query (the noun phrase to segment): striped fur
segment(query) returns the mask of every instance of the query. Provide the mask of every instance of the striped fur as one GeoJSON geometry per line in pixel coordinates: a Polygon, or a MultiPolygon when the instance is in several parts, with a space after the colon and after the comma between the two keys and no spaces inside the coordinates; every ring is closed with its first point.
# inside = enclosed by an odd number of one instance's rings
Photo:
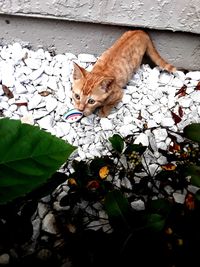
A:
{"type": "Polygon", "coordinates": [[[175,72],[176,68],[163,59],[155,48],[148,34],[140,30],[126,32],[107,50],[100,57],[95,64],[91,72],[85,70],[76,64],[74,64],[73,85],[73,98],[75,107],[83,112],[86,117],[99,108],[99,114],[102,118],[108,116],[113,107],[122,100],[123,92],[122,88],[123,88],[140,65],[145,53],[150,57],[153,62],[161,68],[169,72],[175,72]]]}

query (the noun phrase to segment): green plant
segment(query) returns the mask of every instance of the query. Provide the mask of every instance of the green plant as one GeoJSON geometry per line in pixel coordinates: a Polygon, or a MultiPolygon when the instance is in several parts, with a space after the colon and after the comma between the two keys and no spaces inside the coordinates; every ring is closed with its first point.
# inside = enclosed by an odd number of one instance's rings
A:
{"type": "Polygon", "coordinates": [[[166,159],[166,164],[159,164],[155,158],[153,149],[150,144],[147,148],[141,145],[134,144],[135,136],[130,136],[123,138],[117,134],[113,135],[109,140],[112,146],[111,156],[106,156],[98,157],[88,161],[73,161],[72,164],[74,171],[69,172],[68,184],[69,188],[68,195],[62,198],[60,202],[61,206],[69,206],[68,217],[71,224],[75,225],[75,229],[103,229],[104,232],[112,232],[117,233],[122,253],[132,246],[138,251],[139,247],[133,244],[149,244],[145,249],[146,254],[148,250],[154,253],[156,252],[150,249],[150,246],[158,248],[155,240],[159,240],[160,248],[163,247],[162,253],[169,255],[170,261],[176,253],[182,253],[181,256],[177,257],[179,262],[184,262],[184,257],[188,257],[199,241],[200,237],[197,225],[200,220],[198,213],[200,208],[199,201],[200,192],[197,187],[196,192],[188,190],[190,186],[200,186],[199,143],[200,124],[187,126],[180,135],[185,138],[183,142],[179,142],[176,134],[167,131],[172,141],[167,151],[159,149],[159,154],[166,159]],[[181,203],[176,199],[177,195],[184,199],[181,203]],[[195,227],[188,229],[189,225],[195,222],[195,227]],[[189,245],[190,248],[186,254],[185,251],[189,245]],[[188,231],[192,237],[188,238],[188,231]],[[137,206],[139,202],[139,209],[137,206]]]}
{"type": "Polygon", "coordinates": [[[1,119],[0,122],[0,204],[5,204],[17,198],[24,196],[48,181],[51,177],[66,161],[75,148],[71,145],[60,139],[44,131],[39,129],[39,127],[23,124],[19,120],[1,119]]]}

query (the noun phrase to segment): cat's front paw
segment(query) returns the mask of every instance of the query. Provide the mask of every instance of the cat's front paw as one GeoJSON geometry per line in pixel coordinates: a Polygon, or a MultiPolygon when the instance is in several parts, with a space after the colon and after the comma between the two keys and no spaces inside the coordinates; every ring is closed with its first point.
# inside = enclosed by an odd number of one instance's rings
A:
{"type": "Polygon", "coordinates": [[[109,111],[104,108],[100,108],[99,111],[98,115],[99,113],[99,117],[103,118],[108,116],[109,115],[109,111]]]}

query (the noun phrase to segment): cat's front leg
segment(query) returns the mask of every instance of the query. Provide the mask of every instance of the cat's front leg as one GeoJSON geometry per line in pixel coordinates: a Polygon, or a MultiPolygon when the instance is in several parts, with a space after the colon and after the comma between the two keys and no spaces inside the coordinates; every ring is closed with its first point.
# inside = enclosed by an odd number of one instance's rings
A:
{"type": "Polygon", "coordinates": [[[106,117],[110,114],[111,111],[114,106],[115,105],[106,105],[102,107],[99,109],[99,115],[101,118],[106,117]]]}
{"type": "Polygon", "coordinates": [[[120,88],[116,87],[113,91],[108,98],[106,102],[99,110],[99,116],[102,117],[107,117],[110,113],[113,108],[120,102],[123,96],[123,92],[120,88]]]}

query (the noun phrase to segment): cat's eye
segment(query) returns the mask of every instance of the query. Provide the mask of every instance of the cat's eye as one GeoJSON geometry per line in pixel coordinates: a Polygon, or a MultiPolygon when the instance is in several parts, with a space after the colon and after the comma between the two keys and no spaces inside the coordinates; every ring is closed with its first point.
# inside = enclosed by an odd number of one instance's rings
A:
{"type": "Polygon", "coordinates": [[[80,98],[79,94],[77,94],[75,93],[74,95],[77,100],[80,100],[80,98]]]}
{"type": "Polygon", "coordinates": [[[88,100],[89,105],[90,104],[94,104],[95,102],[95,100],[91,98],[88,100]]]}

